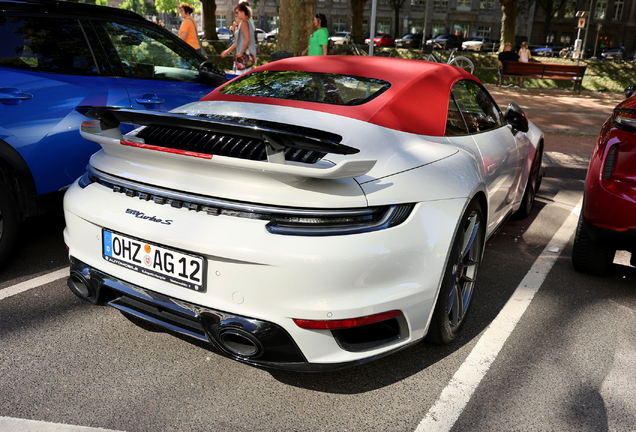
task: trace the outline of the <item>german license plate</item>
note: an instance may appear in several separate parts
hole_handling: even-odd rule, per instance
[[[159,245],[130,237],[103,229],[103,258],[107,261],[154,278],[159,279],[186,288],[200,292],[204,292],[205,283],[204,279],[205,271],[205,262],[203,257],[189,254]]]

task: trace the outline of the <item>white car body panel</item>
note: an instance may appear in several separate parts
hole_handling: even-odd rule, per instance
[[[65,195],[64,208],[67,225],[63,235],[71,257],[137,291],[146,290],[189,305],[195,310],[213,310],[274,324],[286,332],[309,365],[341,365],[365,361],[418,341],[427,334],[447,267],[454,241],[469,210],[477,202],[484,206],[485,238],[490,238],[513,212],[520,208],[542,132],[530,122],[528,133],[513,130],[510,125],[462,136],[426,136],[400,131],[341,115],[289,106],[216,100],[191,103],[172,112],[201,118],[205,114],[260,121],[316,129],[343,137],[339,144],[361,150],[354,154],[328,153],[316,164],[248,160],[215,155],[207,159],[121,144],[117,127],[100,134],[84,132],[85,137],[100,143],[103,149],[90,158],[90,175],[74,183]],[[187,289],[103,259],[102,229],[202,257],[205,263],[205,292]],[[269,229],[281,212],[309,212],[308,220],[329,212],[347,212],[387,207],[409,207],[410,213],[395,226],[343,235],[283,234]],[[399,338],[352,349],[332,331],[301,328],[293,319],[325,321],[365,317],[398,310]],[[151,194],[174,193],[176,202],[194,197],[252,206],[253,213],[237,211],[212,213],[141,196],[136,186]],[[140,143],[136,130],[122,139]],[[258,217],[272,208],[273,219]],[[240,128],[259,128],[246,121]]]

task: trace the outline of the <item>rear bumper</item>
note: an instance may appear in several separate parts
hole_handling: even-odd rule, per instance
[[[323,372],[341,369],[372,361],[405,347],[405,345],[382,354],[359,360],[340,363],[309,363],[291,337],[282,327],[274,323],[217,310],[176,299],[129,283],[91,267],[71,256],[68,286],[81,299],[90,303],[106,303],[122,312],[159,326],[176,333],[209,343],[219,353],[229,358],[258,367],[301,372]]]

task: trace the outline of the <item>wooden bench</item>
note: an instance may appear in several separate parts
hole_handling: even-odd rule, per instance
[[[582,82],[587,65],[580,66],[531,62],[526,63],[522,62],[508,61],[503,61],[503,67],[501,71],[500,84],[503,84],[503,77],[544,79],[561,80],[569,80],[574,82],[573,91],[578,87],[579,94],[581,92]]]

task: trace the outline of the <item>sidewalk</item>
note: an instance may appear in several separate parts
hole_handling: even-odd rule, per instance
[[[509,102],[514,102],[522,108],[530,120],[545,133],[545,150],[543,165],[547,177],[563,177],[584,179],[597,136],[602,125],[612,113],[614,107],[624,99],[623,93],[614,93],[583,91],[579,95],[568,90],[525,88],[504,88],[491,85],[485,85],[504,113]]]

